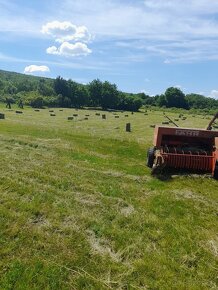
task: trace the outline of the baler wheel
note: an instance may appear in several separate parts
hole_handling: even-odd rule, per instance
[[[155,148],[153,147],[151,148],[149,148],[147,152],[147,166],[150,168],[154,167],[153,166],[154,161],[155,157],[154,152],[155,154]]]
[[[214,171],[214,176],[213,174],[214,179],[218,180],[218,161],[216,161],[216,163]]]

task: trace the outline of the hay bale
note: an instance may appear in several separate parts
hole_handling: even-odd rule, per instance
[[[148,115],[148,113],[144,113],[144,115]]]
[[[49,110],[50,113],[51,111],[51,113],[55,111],[53,110]]]
[[[161,123],[163,124],[169,124],[169,122],[168,121],[164,121],[164,122]]]
[[[102,119],[106,119],[106,115],[104,114],[102,114]]]
[[[150,128],[155,128],[155,125],[150,125]]]
[[[55,117],[53,116],[57,116],[53,113],[51,113],[50,116]]]
[[[179,114],[179,118],[182,118],[183,114]]]
[[[91,115],[87,114],[86,113],[85,117],[89,117]]]
[[[59,109],[59,111],[63,111],[63,109]]]
[[[86,117],[85,116],[84,120],[88,120],[90,118]]]
[[[77,117],[79,115],[77,114],[73,114],[74,117]]]
[[[126,123],[126,132],[131,132],[131,123]]]
[[[115,115],[115,118],[119,118],[119,116],[117,115]]]
[[[23,114],[23,112],[21,111],[15,111],[17,115],[18,114]]]
[[[39,112],[40,110],[39,109],[35,109],[34,111]]]
[[[129,117],[129,115],[125,115],[125,117]]]
[[[5,119],[5,114],[1,113],[0,114],[0,119]]]
[[[179,121],[179,119],[174,119],[174,121]]]
[[[134,113],[135,112],[131,112],[132,116]]]
[[[75,118],[71,116],[66,119],[70,120],[73,120]]]
[[[99,116],[100,116],[100,113],[97,113],[94,115]]]

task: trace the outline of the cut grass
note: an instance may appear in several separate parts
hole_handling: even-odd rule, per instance
[[[111,113],[107,113],[107,120],[102,120],[92,111],[80,110],[76,112],[82,119],[88,112],[90,120],[80,121],[67,121],[67,116],[74,114],[74,110],[66,109],[62,112],[54,108],[56,117],[51,118],[47,109],[37,112],[26,108],[21,116],[3,109],[7,118],[0,122],[1,167],[0,184],[0,289],[217,289],[217,235],[218,221],[217,210],[218,198],[217,181],[205,176],[182,175],[163,181],[150,176],[150,170],[145,167],[146,150],[152,144],[153,130],[149,124],[160,123],[164,120],[161,112],[148,112],[148,115],[136,113],[128,118],[132,125],[133,133],[125,133],[125,118],[123,113],[118,120]],[[190,117],[179,123],[191,127],[206,127],[207,120]],[[172,118],[177,118],[178,114],[169,113]]]

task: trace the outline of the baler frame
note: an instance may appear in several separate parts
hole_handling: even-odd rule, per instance
[[[155,128],[153,147],[148,150],[147,166],[151,168],[153,173],[159,172],[165,167],[205,172],[210,172],[214,178],[218,179],[218,131],[211,131],[212,124],[218,116],[218,112],[211,121],[205,130],[199,129],[181,128],[157,126]]]

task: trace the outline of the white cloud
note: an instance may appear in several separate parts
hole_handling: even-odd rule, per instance
[[[56,46],[54,46],[47,48],[46,52],[49,54],[59,55],[68,56],[85,56],[91,53],[92,52],[91,49],[88,48],[86,44],[79,42],[72,44],[68,42],[63,42],[58,49]]]
[[[97,45],[102,45],[106,39],[111,44],[118,44],[119,50],[134,52],[136,56],[140,48],[146,57],[159,57],[161,62],[169,63],[200,62],[210,60],[218,60],[218,52],[217,48],[218,40],[218,0],[142,0],[138,1],[104,0],[61,0],[63,1],[52,0],[42,1],[42,8],[39,14],[30,3],[24,6],[17,3],[18,1],[0,0],[0,31],[13,31],[13,35],[1,33],[0,38],[5,37],[14,39],[15,33],[19,37],[33,36],[42,37],[42,33],[38,34],[43,23],[44,19],[73,19],[73,22],[67,21],[50,21],[42,27],[42,32],[46,35],[51,37],[55,40],[61,42],[88,42],[91,37],[87,27],[96,35],[96,39]],[[84,26],[77,26],[78,22],[84,24]]]
[[[144,3],[147,8],[158,10],[165,10],[177,12],[177,13],[182,14],[186,10],[187,14],[193,13],[194,14],[199,14],[204,13],[211,14],[218,12],[218,2],[217,0],[213,0],[213,4],[212,2],[210,6],[207,0],[163,0],[145,0]]]
[[[52,36],[52,37],[56,39],[54,40],[61,43],[68,41],[80,41],[87,42],[91,40],[91,35],[88,30],[86,26],[77,26],[67,21],[62,22],[56,21],[52,21],[54,22],[49,22],[46,24],[42,26],[42,30],[40,31],[44,34],[47,34]]]
[[[143,89],[139,92],[146,94],[146,95],[150,95],[149,91],[148,91],[144,89]]]
[[[182,86],[177,84],[178,85],[173,86],[176,88],[181,90],[182,88]]]
[[[40,72],[50,72],[50,70],[48,66],[42,65],[29,65],[31,66],[26,66],[24,70],[24,73],[29,74],[27,73]]]
[[[213,98],[218,99],[218,90],[214,90],[216,89],[212,90],[209,96],[209,97]]]
[[[83,23],[95,33],[96,39],[101,41],[105,39],[114,41],[115,45],[124,50],[130,49],[136,53],[138,49],[144,50],[144,54],[148,56],[160,57],[161,60],[166,63],[184,63],[199,62],[207,60],[218,60],[218,54],[216,43],[218,39],[218,20],[217,16],[218,10],[218,0],[210,0],[214,3],[208,3],[208,0],[153,0],[131,1],[103,0],[99,1],[93,0],[63,0],[61,3],[62,9],[65,8],[64,12],[60,14],[62,18],[71,17],[77,22]]]

